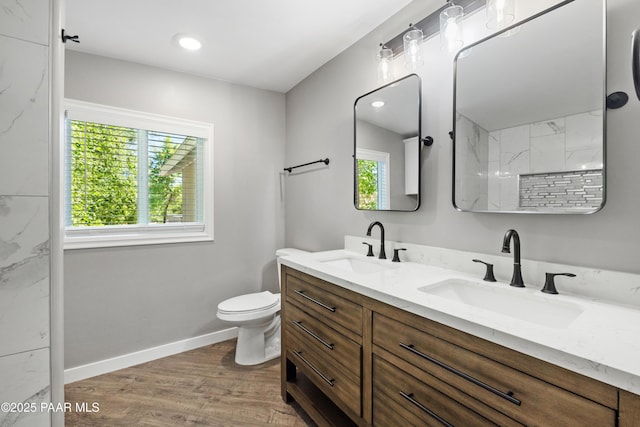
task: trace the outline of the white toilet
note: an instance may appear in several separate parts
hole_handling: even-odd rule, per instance
[[[280,337],[280,294],[274,294],[267,291],[233,297],[222,302],[218,306],[217,317],[238,327],[238,336],[235,357],[235,362],[240,365],[255,365],[279,357],[281,352]],[[280,258],[284,256],[308,252],[292,248],[276,250],[276,256],[278,275],[278,283],[280,287],[280,271],[281,267]]]

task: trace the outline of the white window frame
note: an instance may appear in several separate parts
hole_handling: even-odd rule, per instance
[[[214,219],[213,147],[214,128],[213,124],[108,106],[69,99],[65,99],[64,103],[67,119],[101,123],[118,126],[199,137],[204,139],[203,150],[203,222],[115,226],[77,227],[65,227],[64,240],[64,249],[76,249],[157,244],[214,241],[213,227]],[[65,184],[63,205],[66,201],[68,184]],[[68,168],[66,163],[63,170],[66,175]],[[65,183],[71,177],[65,176]],[[64,142],[66,147],[67,140],[65,135]]]

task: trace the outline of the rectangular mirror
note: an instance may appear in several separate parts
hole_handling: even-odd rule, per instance
[[[605,143],[604,138],[605,108],[605,6],[603,0],[590,1],[566,1],[513,27],[462,49],[455,58],[453,179],[453,205],[460,211],[527,213],[592,213],[601,209],[605,200]]]
[[[354,203],[357,210],[369,210],[416,211],[420,204],[421,79],[416,75],[412,74],[361,96],[354,103]]]

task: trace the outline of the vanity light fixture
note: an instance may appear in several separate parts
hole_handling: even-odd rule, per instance
[[[423,63],[420,51],[420,45],[423,39],[423,31],[410,24],[409,25],[410,29],[403,36],[403,44],[405,59],[405,66],[412,71],[417,69]]]
[[[422,19],[415,24],[410,24],[410,30],[399,34],[390,40],[382,44],[382,47],[392,50],[392,57],[396,57],[403,53],[405,54],[405,62],[410,69],[414,70],[422,63],[419,46],[421,42],[430,38],[437,34],[441,29],[439,21],[442,13],[451,8],[461,8],[460,13],[464,15],[465,18],[484,7],[489,0],[455,0],[455,5],[452,4],[452,0],[447,0],[445,5],[435,11]],[[454,31],[455,27],[451,27],[447,31],[458,34],[459,31],[460,36],[457,36],[462,44],[461,30],[461,25],[457,25],[459,29]],[[463,16],[460,16],[459,20],[453,21],[457,24],[462,22]],[[452,39],[454,47],[456,44],[455,39]],[[502,0],[505,1],[513,1],[511,0]]]
[[[395,79],[392,67],[393,51],[381,43],[380,46],[380,50],[378,54],[378,62],[377,71],[378,83],[382,85],[395,80]]]
[[[492,30],[501,30],[511,24],[515,19],[515,5],[514,0],[487,0],[486,4],[487,18],[486,27]]]
[[[185,50],[194,51],[199,50],[202,46],[201,41],[195,36],[191,34],[186,34],[182,33],[180,34],[176,34],[174,37],[175,42]]]
[[[462,25],[464,14],[463,6],[455,5],[452,0],[448,0],[448,6],[439,14],[440,26],[440,30],[441,50],[452,53],[457,51],[463,47]]]

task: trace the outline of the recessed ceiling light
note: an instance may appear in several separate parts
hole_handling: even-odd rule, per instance
[[[188,34],[177,34],[174,38],[178,45],[187,50],[198,50],[201,48],[202,44],[196,36]]]
[[[373,101],[371,104],[372,107],[376,108],[380,108],[384,106],[385,105],[384,101]]]

